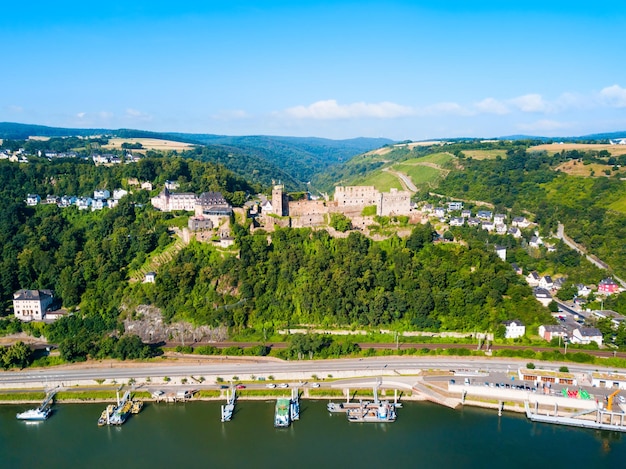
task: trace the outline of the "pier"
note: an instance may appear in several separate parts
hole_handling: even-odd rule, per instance
[[[226,422],[231,420],[234,413],[236,398],[236,392],[235,388],[231,387],[231,388],[226,390],[226,405],[221,405],[221,422]]]

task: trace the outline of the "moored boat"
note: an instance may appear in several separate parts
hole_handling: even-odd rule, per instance
[[[274,426],[278,428],[284,428],[289,426],[291,422],[290,415],[290,407],[291,401],[287,398],[278,398],[275,407],[275,411]]]
[[[49,416],[51,412],[51,407],[41,407],[39,408],[26,410],[26,411],[16,414],[16,418],[19,420],[34,421],[41,421],[46,420]]]

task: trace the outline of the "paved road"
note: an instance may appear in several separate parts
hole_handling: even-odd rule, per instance
[[[454,358],[450,357],[378,357],[374,358],[301,361],[264,361],[231,363],[235,360],[225,360],[221,363],[204,364],[200,361],[196,364],[175,364],[151,365],[121,363],[110,368],[82,368],[75,367],[38,370],[24,370],[16,372],[0,372],[0,384],[24,383],[39,386],[47,382],[55,382],[104,379],[122,379],[171,376],[172,377],[214,375],[227,377],[234,376],[246,377],[251,375],[260,376],[283,373],[312,375],[316,374],[322,377],[332,373],[349,372],[379,373],[386,375],[397,375],[394,370],[420,369],[481,370],[492,372],[505,372],[523,366],[523,361],[515,360]],[[579,365],[568,363],[567,365],[571,372],[591,372],[590,365]],[[551,363],[541,367],[557,370],[561,364]],[[593,370],[603,368],[592,364]]]

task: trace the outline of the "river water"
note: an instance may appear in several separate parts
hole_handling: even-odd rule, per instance
[[[16,421],[15,413],[33,406],[0,405],[0,468],[62,468],[75,467],[116,469],[141,467],[178,469],[186,467],[299,468],[371,467],[438,468],[552,468],[624,467],[626,459],[626,434],[531,423],[521,414],[505,414],[500,418],[495,411],[470,408],[454,410],[428,403],[406,403],[398,412],[397,422],[389,424],[349,423],[343,414],[328,414],[324,401],[301,401],[301,418],[288,429],[274,429],[273,424],[274,401],[239,401],[232,422],[220,423],[219,402],[195,402],[183,404],[146,404],[141,414],[131,416],[123,427],[99,427],[95,424],[105,404],[56,404],[54,413],[48,421],[37,423]]]

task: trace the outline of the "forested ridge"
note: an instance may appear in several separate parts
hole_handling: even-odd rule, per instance
[[[238,329],[249,327],[257,330],[301,324],[320,324],[328,326],[395,326],[410,330],[495,330],[500,322],[509,318],[521,318],[531,325],[550,316],[534,299],[530,288],[503,262],[483,249],[466,247],[456,244],[434,243],[431,225],[418,225],[407,239],[395,236],[384,242],[375,242],[355,231],[346,238],[332,238],[327,232],[307,229],[279,229],[271,234],[271,243],[266,232],[251,234],[240,228],[237,236],[241,258],[227,257],[221,259],[205,246],[193,243],[178,254],[178,258],[162,270],[155,285],[137,285],[142,292],[134,296],[163,308],[167,317],[177,317],[201,324],[227,324]],[[228,304],[244,298],[248,301],[233,309],[220,308],[226,296]],[[220,297],[218,289],[228,294]]]

